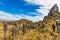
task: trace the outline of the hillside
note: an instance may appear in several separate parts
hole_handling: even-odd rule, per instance
[[[51,9],[48,14],[48,15],[44,17],[43,21],[41,21],[34,23],[31,21],[24,19],[23,19],[16,21],[9,21],[11,22],[4,21],[0,21],[0,33],[1,37],[0,35],[0,40],[5,40],[3,39],[8,40],[60,40],[60,13],[58,9],[58,6],[55,4]]]

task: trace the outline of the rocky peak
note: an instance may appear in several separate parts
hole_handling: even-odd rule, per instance
[[[48,15],[50,15],[54,13],[58,13],[59,11],[57,4],[56,4],[50,9],[52,10],[50,10]]]

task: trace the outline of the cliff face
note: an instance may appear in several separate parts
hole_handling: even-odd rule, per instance
[[[31,21],[24,19],[22,19],[18,21],[13,21],[9,22],[5,21],[0,21],[0,27],[1,25],[0,29],[0,33],[1,37],[0,35],[1,40],[3,40],[5,34],[5,38],[8,40],[21,40],[19,39],[24,40],[60,40],[60,12],[59,12],[57,4],[55,4],[51,9],[49,12],[48,16],[44,16],[46,17],[42,20],[44,21],[41,21],[34,23]]]

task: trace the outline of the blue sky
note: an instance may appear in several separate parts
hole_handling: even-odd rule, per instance
[[[56,0],[55,0],[55,3],[54,0],[53,1],[51,0],[51,3],[48,2],[50,5],[48,5],[47,3],[44,3],[45,1],[42,0],[0,0],[0,20],[16,21],[14,20],[27,19],[27,20],[30,20],[34,22],[37,22],[37,21],[43,20],[44,16],[48,15],[48,12],[50,9],[56,3]],[[53,4],[51,4],[52,2],[54,2]],[[51,7],[49,8],[49,6]],[[47,2],[47,1],[46,1]],[[58,1],[57,2],[58,2]],[[59,1],[60,2],[60,1]],[[59,3],[58,3],[59,4]],[[43,5],[44,4],[44,5]]]

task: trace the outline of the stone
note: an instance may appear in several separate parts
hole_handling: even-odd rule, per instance
[[[59,11],[57,4],[56,4],[50,9],[52,10],[50,10],[48,15],[52,15],[54,13],[58,13]]]

